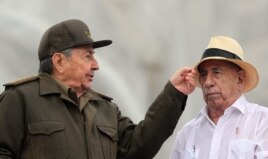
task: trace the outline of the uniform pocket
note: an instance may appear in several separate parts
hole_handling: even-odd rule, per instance
[[[118,141],[118,137],[117,132],[114,128],[105,126],[97,126],[100,132],[101,132],[107,136],[107,137],[116,142]]]
[[[243,139],[239,140],[234,140],[230,142],[228,153],[228,159],[250,159],[254,158],[254,156],[255,144],[253,140]]]
[[[102,126],[98,125],[98,129],[100,132],[100,138],[101,144],[103,151],[103,152],[107,159],[108,158],[116,158],[117,148],[118,137],[117,130],[114,128],[106,126]]]
[[[64,125],[60,122],[56,121],[40,121],[42,122],[37,122],[28,124],[28,129],[30,134],[30,138],[32,153],[33,158],[44,159],[62,159],[67,158],[68,154],[67,153],[65,139]]]

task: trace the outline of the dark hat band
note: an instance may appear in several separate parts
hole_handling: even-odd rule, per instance
[[[243,60],[240,57],[230,52],[223,50],[215,48],[211,48],[206,50],[205,51],[201,59],[203,59],[209,57],[216,57],[214,56],[222,57],[230,59],[234,59]]]

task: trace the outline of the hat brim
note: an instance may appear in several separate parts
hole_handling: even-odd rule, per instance
[[[93,48],[98,48],[107,46],[113,43],[112,42],[111,40],[102,40],[100,41],[96,41],[91,44],[93,44]]]
[[[101,40],[99,41],[90,41],[76,44],[70,47],[70,48],[83,45],[87,45],[91,44],[94,49],[97,48],[104,47],[109,45],[113,43],[112,42],[111,40]]]
[[[202,59],[199,63],[194,66],[194,68],[198,73],[198,69],[199,65],[205,61],[212,60],[220,60],[227,61],[233,63],[237,65],[242,69],[245,71],[246,75],[245,79],[245,83],[243,91],[244,93],[249,91],[256,87],[259,81],[259,78],[258,73],[254,66],[249,63],[242,60],[234,59],[229,59],[222,57],[209,57]],[[197,86],[200,87],[200,84],[198,78],[197,81]]]

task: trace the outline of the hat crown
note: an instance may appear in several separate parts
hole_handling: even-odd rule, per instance
[[[107,40],[95,41],[91,38],[91,34],[89,29],[87,25],[83,21],[76,19],[69,19],[71,20],[66,20],[56,24],[48,28],[42,37],[39,46],[38,52],[39,60],[41,61],[50,57],[56,52],[59,52],[64,50],[67,49],[83,45],[91,44],[93,48],[97,48],[109,45],[113,42],[111,40]]]
[[[91,38],[90,32],[88,27],[83,21],[74,19],[70,19],[59,23],[54,25],[47,29],[47,30],[44,34],[40,42],[39,48],[39,52],[38,53],[40,61],[49,57],[55,52],[62,51],[66,49],[70,48],[76,45],[82,44],[88,42],[94,42]]]
[[[244,60],[243,51],[241,47],[238,42],[231,38],[224,36],[216,36],[211,38],[209,44],[208,43],[207,49],[215,48],[220,49],[225,51],[230,52],[236,55],[242,59],[243,60]]]
[[[243,70],[245,71],[245,76],[243,92],[247,92],[251,90],[257,86],[259,79],[258,73],[255,67],[249,63],[245,61],[243,55],[243,51],[241,47],[238,42],[231,38],[223,36],[216,36],[211,38],[206,50],[204,52],[201,59],[194,67],[198,72],[199,70],[199,65],[205,61],[210,60],[221,60],[233,63],[237,65]],[[200,86],[200,84],[198,78],[197,79],[197,85]]]

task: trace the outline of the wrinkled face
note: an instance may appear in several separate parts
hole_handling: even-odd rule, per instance
[[[93,81],[94,76],[94,72],[98,70],[99,66],[97,61],[94,56],[94,49],[90,46],[80,46],[82,47],[72,48],[71,56],[66,56],[65,62],[63,66],[63,70],[64,82],[71,87],[72,87],[79,90],[80,91],[84,91],[90,88]]]
[[[232,105],[235,100],[241,96],[244,82],[245,74],[243,70],[242,70],[237,66],[229,62],[224,61],[220,60],[209,60],[202,62],[199,66],[199,82],[201,86],[203,94],[203,97],[208,106],[209,107],[220,108],[225,109]]]

